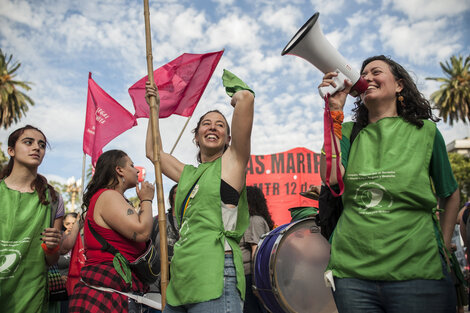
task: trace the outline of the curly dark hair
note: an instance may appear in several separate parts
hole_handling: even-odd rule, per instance
[[[274,223],[272,220],[270,212],[268,210],[266,199],[261,189],[255,186],[248,186],[246,187],[249,212],[250,216],[257,215],[263,217],[266,221],[271,231],[274,227]]]
[[[420,128],[423,126],[423,119],[428,119],[434,122],[438,122],[440,119],[433,115],[430,103],[429,102],[418,89],[415,83],[409,74],[401,65],[394,61],[389,57],[382,55],[370,57],[363,61],[360,73],[362,73],[366,65],[373,61],[379,60],[387,63],[396,81],[401,81],[403,85],[403,89],[400,93],[404,98],[405,107],[400,106],[400,101],[396,100],[396,105],[398,116],[402,117],[404,120]],[[355,120],[360,126],[364,127],[369,123],[368,114],[368,110],[360,97],[357,97],[355,104],[353,120]]]
[[[58,195],[54,188],[50,185],[45,177],[37,173],[36,177],[31,184],[32,189],[37,191],[40,203],[44,205],[48,205],[50,203],[47,199],[47,189],[50,189],[51,199],[53,203],[58,197]],[[42,134],[45,140],[47,146],[50,147],[46,137],[43,132],[39,129],[31,125],[27,125],[18,129],[17,129],[10,134],[8,138],[8,147],[15,148],[16,143],[21,135],[27,130],[34,130]],[[14,163],[14,158],[10,157],[8,164],[4,167],[0,175],[0,180],[4,179],[10,175],[12,171]]]
[[[203,115],[200,118],[196,126],[192,131],[192,133],[196,135],[200,127],[201,123],[207,114],[212,113],[217,113],[221,115],[224,119],[227,126],[227,135],[230,136],[230,126],[224,115],[220,111],[215,109],[207,112]],[[201,157],[201,153],[199,150],[197,156],[197,161],[200,163],[202,163]],[[228,149],[229,145],[227,143],[224,148],[224,152]],[[196,144],[199,148],[199,146],[197,143]],[[195,143],[195,138],[194,141]]]
[[[95,173],[85,189],[83,196],[82,211],[82,219],[84,219],[85,214],[89,207],[90,201],[93,196],[99,189],[106,188],[111,189],[115,187],[119,183],[118,176],[116,170],[116,166],[125,167],[125,159],[124,159],[127,155],[126,153],[120,150],[110,150],[105,152],[98,158],[95,169]]]

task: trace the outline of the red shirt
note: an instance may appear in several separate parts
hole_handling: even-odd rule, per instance
[[[93,217],[95,204],[101,194],[108,189],[100,189],[92,196],[86,216],[84,228],[84,241],[86,261],[85,266],[108,262],[113,262],[114,255],[108,252],[101,251],[102,246],[93,235],[90,230],[88,224],[89,220],[94,230],[99,234],[111,245],[121,253],[128,261],[132,262],[142,254],[145,252],[146,246],[146,242],[136,242],[126,238],[114,230],[105,228],[96,224]]]

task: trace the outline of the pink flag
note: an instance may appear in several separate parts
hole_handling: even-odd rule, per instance
[[[92,157],[92,164],[96,164],[97,159],[101,155],[103,147],[113,139],[125,131],[131,128],[137,124],[135,117],[104,91],[91,77],[91,73],[89,73],[88,86],[87,106],[83,146],[83,151]]]
[[[164,118],[173,114],[177,114],[183,116],[191,116],[211,77],[224,51],[221,51],[203,54],[191,54],[185,53],[172,61],[154,71],[154,79],[159,91],[160,99],[160,112],[159,117]],[[129,93],[132,99],[135,109],[135,117],[149,117],[149,106],[146,101],[145,96],[145,84],[149,77],[145,76],[129,88]]]

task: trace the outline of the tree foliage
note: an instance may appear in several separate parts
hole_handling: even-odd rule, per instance
[[[9,159],[7,155],[5,155],[5,154],[1,148],[2,143],[0,143],[0,173],[3,169],[5,165],[6,166],[7,163]]]
[[[458,153],[449,153],[449,158],[454,175],[455,179],[456,179],[459,186],[460,191],[461,203],[461,207],[465,203],[470,195],[470,158]]]
[[[12,123],[16,123],[23,117],[28,110],[28,103],[34,106],[34,101],[23,92],[17,88],[21,88],[27,91],[31,90],[30,86],[30,82],[15,80],[17,70],[22,64],[16,61],[12,62],[12,55],[7,56],[0,48],[0,126],[3,126],[5,129],[11,126]]]
[[[428,77],[427,80],[434,80],[442,83],[439,90],[431,94],[431,101],[435,104],[435,108],[439,110],[439,115],[446,123],[448,119],[451,126],[454,122],[460,120],[466,124],[470,119],[470,74],[469,70],[470,66],[470,56],[467,56],[464,61],[462,56],[452,56],[449,61],[439,63],[444,73],[445,77],[435,78],[437,77]]]

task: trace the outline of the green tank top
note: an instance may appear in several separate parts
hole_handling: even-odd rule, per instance
[[[40,204],[37,192],[23,193],[8,188],[4,181],[0,181],[0,201],[1,205],[0,216],[0,305],[3,312],[21,313],[26,312],[47,312],[47,269],[44,252],[41,247],[40,235],[44,228],[49,227],[51,207]]]
[[[351,147],[346,170],[344,175],[345,189],[343,196],[344,210],[339,220],[332,239],[331,257],[328,269],[332,270],[335,277],[351,277],[375,280],[441,279],[443,275],[439,255],[438,240],[433,219],[437,202],[432,190],[432,184],[429,174],[429,168],[436,129],[435,124],[426,120],[420,129],[398,117],[382,119],[362,129]]]
[[[180,239],[176,242],[170,270],[171,276],[167,291],[167,301],[170,305],[175,306],[206,301],[218,298],[222,295],[224,283],[224,244],[226,239],[232,249],[237,276],[237,287],[243,299],[245,294],[245,287],[244,272],[241,251],[238,245],[243,234],[249,224],[249,215],[245,187],[239,199],[237,222],[235,231],[226,231],[223,226],[220,193],[221,171],[221,157],[213,162],[203,163],[196,167],[186,164],[179,181],[175,201],[175,210],[178,223],[180,223],[183,203],[190,190],[194,186],[191,196],[180,226]]]

